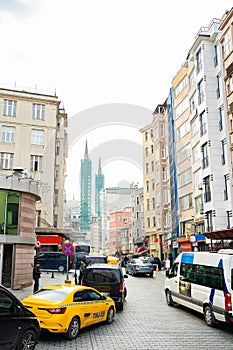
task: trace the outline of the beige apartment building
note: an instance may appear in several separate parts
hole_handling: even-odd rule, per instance
[[[230,151],[231,165],[233,165],[233,8],[226,14],[225,19],[221,22],[220,28],[222,35],[220,40],[222,52],[223,66],[223,76],[225,84],[226,98],[226,107],[228,118],[229,131],[230,145]]]
[[[1,136],[0,147],[0,173],[12,175],[13,169],[19,169],[23,171],[23,177],[31,178],[39,183],[41,200],[36,203],[36,220],[35,225],[38,227],[63,227],[63,218],[65,195],[64,185],[65,171],[66,170],[65,163],[67,155],[67,135],[66,131],[67,123],[67,116],[56,95],[33,92],[21,90],[0,88],[0,130]]]
[[[172,80],[172,84],[174,101],[174,124],[176,140],[176,160],[177,176],[178,198],[178,208],[179,226],[180,237],[176,240],[180,245],[180,251],[190,251],[192,246],[190,240],[191,231],[193,230],[194,217],[193,198],[193,193],[191,148],[190,144],[191,140],[189,103],[188,92],[188,81],[187,77],[188,73],[188,64],[185,62]]]
[[[148,249],[150,254],[164,260],[169,253],[169,246],[171,238],[171,226],[170,203],[169,177],[168,168],[167,139],[167,123],[166,104],[162,105],[158,105],[153,114],[153,120],[151,124],[140,130],[143,137],[143,179],[144,185],[144,234],[148,241]]]

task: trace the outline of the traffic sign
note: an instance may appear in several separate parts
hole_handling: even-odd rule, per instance
[[[74,253],[74,246],[70,243],[66,243],[62,246],[62,250],[63,254],[64,254],[68,256]]]

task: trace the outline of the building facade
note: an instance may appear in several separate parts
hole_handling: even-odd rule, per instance
[[[41,227],[63,227],[65,192],[64,188],[65,166],[65,162],[67,154],[67,135],[66,131],[67,123],[67,116],[63,108],[60,107],[60,102],[56,96],[43,94],[20,90],[13,90],[0,88],[0,132],[1,134],[0,171],[4,174],[12,175],[13,169],[24,169],[24,177],[29,177],[39,182],[41,198],[36,205],[36,226]]]

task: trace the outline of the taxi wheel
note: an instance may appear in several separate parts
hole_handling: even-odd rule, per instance
[[[106,319],[106,323],[109,324],[113,322],[114,316],[114,311],[113,307],[110,307],[108,311],[107,318]]]
[[[76,338],[79,332],[80,327],[80,323],[79,318],[75,317],[71,320],[67,333],[65,333],[65,339],[67,339],[72,340]]]
[[[35,349],[37,342],[36,334],[31,330],[27,330],[22,336],[18,343],[17,348],[17,350],[32,349],[32,350]]]

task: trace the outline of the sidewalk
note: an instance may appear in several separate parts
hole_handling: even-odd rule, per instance
[[[67,278],[67,273],[61,273],[56,271],[52,272],[48,272],[42,271],[41,276],[39,283],[40,288],[48,285],[64,283],[64,282]],[[21,290],[13,290],[9,288],[8,289],[13,294],[20,300],[21,300],[29,295],[33,294],[33,284],[32,286],[25,288]],[[74,270],[70,270],[68,274],[69,279],[74,283],[75,282],[74,275]],[[79,271],[77,271],[77,276],[79,275]]]

